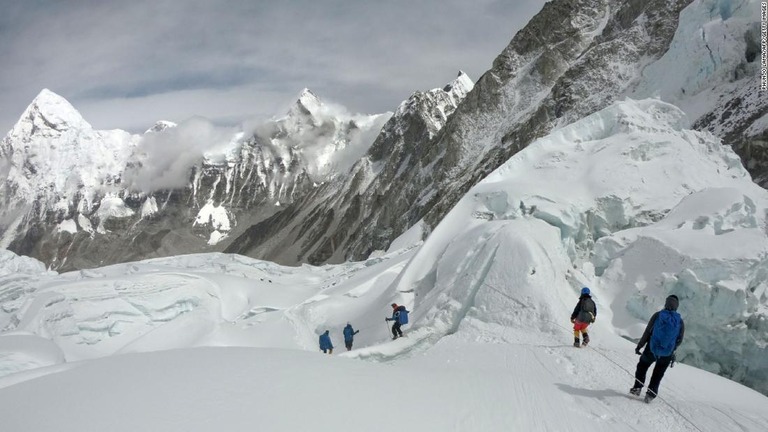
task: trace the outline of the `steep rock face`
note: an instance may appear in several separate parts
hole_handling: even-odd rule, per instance
[[[179,184],[169,186],[166,179],[153,179],[157,174],[180,169],[162,163],[179,163],[169,148],[177,148],[199,130],[200,124],[159,122],[141,136],[119,131],[95,131],[66,100],[45,89],[26,110],[17,124],[0,144],[0,166],[7,180],[0,186],[0,197],[4,205],[0,215],[2,245],[18,253],[36,257],[55,269],[69,270],[179,253],[221,249],[229,233],[236,232],[240,221],[247,227],[313,190],[317,184],[332,179],[370,146],[373,138],[389,115],[355,116],[327,107],[306,89],[284,117],[263,123],[246,132],[220,137],[221,143],[203,143],[204,152],[186,157]]]
[[[694,123],[694,128],[702,130],[708,130],[721,137],[724,144],[731,145],[740,157],[756,183],[763,187],[768,189],[768,100],[754,89],[758,84],[754,82],[754,87],[750,88],[746,87],[736,91],[731,97],[723,98],[717,106]]]
[[[228,248],[227,252],[238,252],[291,264],[299,262],[321,263],[328,261],[341,261],[387,247],[392,238],[417,221],[402,218],[417,201],[424,199],[423,190],[432,182],[433,162],[438,155],[431,143],[473,86],[471,79],[461,71],[457,78],[444,87],[424,92],[417,92],[401,104],[383,128],[366,155],[354,165],[347,176],[326,184],[271,218],[250,228]],[[396,199],[385,201],[389,195],[397,195]]]

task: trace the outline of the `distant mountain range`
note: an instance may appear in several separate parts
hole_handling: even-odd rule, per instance
[[[0,203],[0,246],[38,258],[56,270],[79,269],[145,258],[203,251],[235,252],[284,264],[340,262],[368,257],[410,229],[417,236],[426,236],[469,188],[537,138],[597,111],[619,99],[657,97],[683,108],[693,129],[711,132],[734,149],[757,183],[768,187],[768,99],[759,95],[759,9],[756,1],[682,0],[551,0],[512,40],[475,85],[464,73],[442,88],[415,93],[391,114],[355,115],[325,104],[306,89],[283,117],[235,131],[220,131],[201,118],[180,123],[159,122],[142,135],[94,130],[67,101],[48,90],[42,90],[0,144]]]

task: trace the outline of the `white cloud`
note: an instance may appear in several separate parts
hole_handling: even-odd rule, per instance
[[[157,133],[146,134],[140,143],[137,150],[141,155],[141,165],[125,171],[124,181],[130,188],[146,192],[170,188],[179,188],[187,186],[190,180],[191,168],[201,162],[204,152],[213,147],[226,145],[234,134],[233,130],[217,127],[207,120],[200,117],[194,117],[183,122],[174,128],[169,128]]]
[[[277,113],[276,104],[289,100],[304,86],[338,101],[356,112],[376,113],[392,110],[413,91],[432,88],[448,81],[460,68],[479,78],[514,35],[543,4],[543,0],[520,1],[511,6],[502,1],[480,0],[474,3],[461,0],[368,2],[316,1],[271,2],[230,1],[225,8],[208,1],[135,0],[131,2],[59,3],[15,2],[0,15],[0,55],[5,59],[0,78],[0,129],[9,129],[29,102],[45,86],[68,98],[97,129],[124,128],[139,132],[159,119],[182,120],[193,115],[233,121]]]

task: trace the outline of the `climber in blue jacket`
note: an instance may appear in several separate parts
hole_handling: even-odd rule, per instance
[[[403,306],[399,306],[395,303],[391,304],[393,311],[391,318],[385,318],[386,321],[394,321],[392,328],[393,340],[403,336],[403,333],[401,329],[401,325],[408,324],[408,317],[409,311]]]
[[[360,330],[355,331],[349,322],[346,323],[348,324],[344,327],[343,331],[345,346],[349,352],[352,348],[354,337]]]
[[[319,341],[320,350],[324,353],[332,354],[333,348],[329,334],[329,330],[325,330],[324,334],[320,334]]]

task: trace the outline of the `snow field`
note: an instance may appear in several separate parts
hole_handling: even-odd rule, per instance
[[[23,357],[4,358],[0,371],[15,372],[0,380],[0,414],[17,430],[201,430],[259,427],[269,430],[391,430],[395,418],[413,429],[437,430],[760,431],[768,429],[767,397],[724,378],[681,364],[668,371],[655,404],[646,406],[627,394],[637,360],[632,349],[650,314],[660,309],[667,294],[678,293],[687,333],[680,353],[687,363],[720,366],[720,372],[759,387],[763,385],[766,288],[766,192],[753,185],[735,155],[709,135],[683,130],[683,112],[663,102],[626,100],[535,142],[472,189],[418,247],[413,231],[399,240],[405,247],[355,263],[318,267],[284,267],[235,255],[203,254],[157,259],[59,275],[34,274],[0,286],[5,327],[0,340]],[[573,349],[569,317],[582,286],[590,286],[599,309],[589,349]],[[386,318],[394,301],[412,310],[405,337],[391,342]],[[340,329],[349,321],[360,331],[353,352],[344,352]],[[317,353],[318,335],[328,328],[336,346],[333,357]]]
[[[69,368],[0,389],[0,411],[9,430],[60,431],[95,430],[130,431],[190,431],[255,429],[264,430],[359,430],[390,431],[394,422],[415,430],[485,430],[632,431],[641,430],[696,431],[760,431],[768,427],[763,396],[730,381],[681,364],[669,371],[659,399],[649,406],[625,392],[633,380],[591,349],[574,349],[555,335],[531,342],[517,339],[525,333],[507,330],[503,340],[476,342],[458,334],[444,338],[428,352],[392,363],[365,362],[292,350],[249,348],[201,348],[122,355],[69,364]],[[632,365],[636,358],[629,353],[604,350],[616,362]]]

